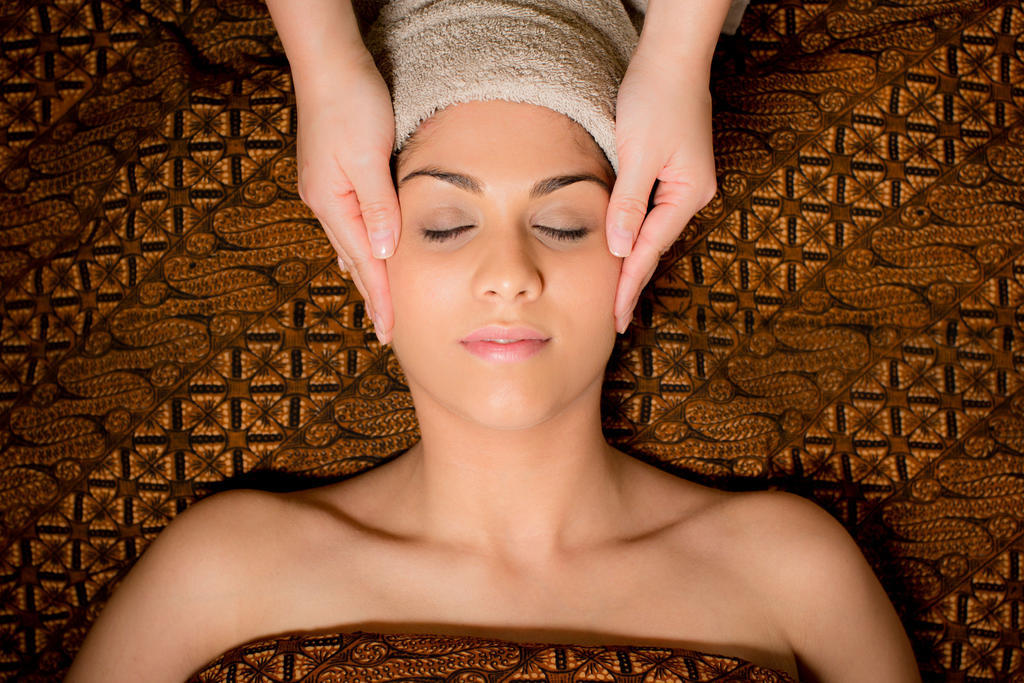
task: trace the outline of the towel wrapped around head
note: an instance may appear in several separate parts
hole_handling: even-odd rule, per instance
[[[583,127],[604,152],[616,173],[618,169],[614,129],[617,90],[638,41],[636,29],[620,0],[392,0],[382,7],[366,38],[367,45],[391,91],[396,122],[395,151],[399,151],[422,122],[449,105],[471,101],[502,100],[540,105],[565,115]]]

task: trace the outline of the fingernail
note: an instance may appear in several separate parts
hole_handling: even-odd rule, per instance
[[[374,325],[374,332],[376,337],[378,341],[383,347],[386,343],[383,336],[375,324]]]
[[[395,246],[392,232],[388,230],[374,231],[370,235],[370,239],[374,256],[378,258],[387,258],[392,254]]]
[[[622,316],[619,320],[620,333],[624,333],[632,321],[635,309],[636,302],[631,306],[627,313]]]
[[[343,260],[339,258],[337,262],[340,272],[344,274],[348,272],[348,270]]]
[[[621,227],[614,227],[609,236],[609,246],[610,250],[615,256],[623,258],[628,256],[632,250],[633,242],[633,235],[631,231]]]

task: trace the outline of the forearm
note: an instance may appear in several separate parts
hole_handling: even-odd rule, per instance
[[[297,90],[327,84],[339,77],[338,69],[370,58],[362,39],[351,0],[265,0],[287,55]]]
[[[681,75],[695,75],[708,80],[715,47],[730,6],[730,0],[649,0],[646,16],[637,51],[647,52],[657,56],[670,68],[679,69]]]

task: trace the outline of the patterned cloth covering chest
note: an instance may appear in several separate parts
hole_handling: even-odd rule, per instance
[[[603,647],[518,643],[478,637],[354,632],[346,633],[281,637],[257,641],[232,648],[193,676],[188,683],[216,683],[241,680],[263,683],[286,681],[306,681],[310,682],[439,680],[477,682],[486,680],[574,683],[582,681],[692,683],[731,682],[792,683],[793,679],[784,673],[762,668],[740,659],[673,648],[643,647]]]

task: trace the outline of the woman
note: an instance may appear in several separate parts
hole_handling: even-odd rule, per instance
[[[423,436],[421,443],[390,463],[340,483],[287,495],[240,491],[210,497],[176,519],[134,568],[87,639],[68,680],[180,680],[228,647],[268,634],[329,629],[471,634],[543,642],[673,645],[735,656],[812,681],[915,681],[914,660],[893,608],[854,543],[826,513],[797,497],[779,493],[723,493],[654,469],[609,447],[601,435],[599,405],[603,371],[615,338],[612,310],[620,261],[608,253],[601,228],[612,179],[610,166],[585,132],[562,115],[526,103],[474,102],[448,108],[425,125],[397,167],[404,224],[400,246],[388,264],[395,310],[394,351],[405,369]]]
[[[853,541],[838,524],[816,506],[784,493],[721,493],[664,473],[611,448],[601,434],[600,397],[603,374],[616,335],[615,296],[622,261],[609,252],[603,228],[614,175],[614,156],[568,116],[534,104],[496,100],[451,104],[422,123],[396,162],[402,221],[401,241],[387,265],[395,316],[393,348],[406,373],[422,434],[421,442],[389,463],[344,482],[290,494],[239,491],[212,496],[180,515],[145,553],[94,626],[67,680],[181,680],[226,649],[275,634],[334,630],[465,635],[535,642],[685,648],[753,661],[750,673],[769,681],[773,672],[819,681],[917,681],[910,647],[891,605]],[[203,680],[218,680],[216,665]]]

